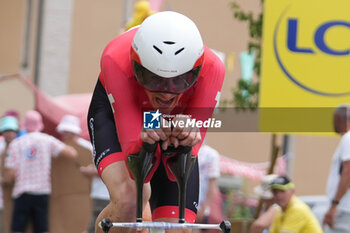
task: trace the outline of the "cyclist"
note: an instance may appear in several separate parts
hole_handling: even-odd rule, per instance
[[[136,197],[136,189],[132,177],[125,163],[126,157],[131,154],[138,154],[144,141],[150,144],[160,142],[155,154],[155,165],[146,179],[143,192],[144,198],[143,203],[150,201],[153,221],[160,221],[177,222],[178,213],[177,198],[177,186],[172,176],[163,164],[160,147],[165,151],[171,143],[176,147],[180,145],[193,147],[192,153],[196,156],[206,132],[205,128],[201,129],[192,126],[184,127],[177,125],[172,129],[164,120],[160,129],[143,129],[143,111],[153,110],[168,115],[184,114],[174,118],[173,122],[189,119],[206,121],[210,118],[217,103],[224,78],[225,70],[223,64],[217,56],[203,44],[201,36],[195,24],[190,19],[183,15],[175,12],[166,11],[151,15],[138,27],[129,30],[110,42],[105,49],[101,58],[101,69],[89,108],[88,119],[89,132],[94,151],[94,160],[100,175],[107,187],[110,195],[110,202],[97,219],[96,223],[107,217],[114,222],[135,221]],[[199,186],[197,163],[189,176],[186,207],[186,221],[193,223],[196,217]],[[102,232],[97,226],[95,232]],[[120,228],[119,232],[126,231]]]

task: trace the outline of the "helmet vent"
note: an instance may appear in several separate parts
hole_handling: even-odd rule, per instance
[[[175,56],[176,55],[183,51],[184,49],[184,47],[175,52]]]
[[[176,43],[172,41],[171,41],[163,41],[163,43],[171,45]]]
[[[162,49],[161,51],[158,47],[157,48],[154,44],[153,47],[155,50],[161,54],[162,54]]]

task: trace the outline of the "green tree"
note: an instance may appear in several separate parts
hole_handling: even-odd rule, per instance
[[[263,13],[262,9],[259,14],[255,15],[251,12],[245,12],[239,5],[236,0],[229,4],[233,12],[233,17],[238,20],[244,22],[248,22],[249,30],[249,34],[250,38],[248,42],[248,51],[250,52],[254,51],[255,55],[254,72],[257,76],[257,80],[246,81],[240,78],[237,83],[237,87],[232,89],[233,95],[233,99],[230,103],[234,104],[236,108],[241,109],[249,109],[254,110],[258,107],[258,103],[260,76],[261,52],[262,35]],[[261,0],[261,8],[264,2],[265,1]]]

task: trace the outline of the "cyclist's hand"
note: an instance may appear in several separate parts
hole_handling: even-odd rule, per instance
[[[162,145],[162,149],[165,150],[167,149],[169,145],[173,145],[176,149],[180,144],[179,138],[178,140],[176,137],[172,136],[170,136],[167,140],[163,141],[161,147]]]
[[[153,144],[161,140],[163,141],[167,141],[171,133],[171,129],[168,122],[161,119],[161,128],[159,129],[142,129],[141,136],[141,140],[144,142],[151,144]]]
[[[165,133],[166,138],[164,141],[162,138],[162,142],[161,146],[163,150],[167,150],[168,146],[171,145],[173,140],[171,140],[171,122],[167,121],[169,120],[164,120],[162,117],[161,121],[162,119],[162,124],[161,124],[163,132]]]
[[[190,117],[185,115],[181,116],[178,116],[173,119],[174,125],[174,127],[171,133],[171,135],[170,139],[175,148],[179,145],[185,146],[189,146],[193,147],[201,141],[201,137],[199,129],[197,127],[186,124],[190,119]],[[179,123],[182,122],[184,123]]]

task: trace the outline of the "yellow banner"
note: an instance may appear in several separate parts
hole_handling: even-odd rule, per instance
[[[282,0],[266,0],[264,13],[261,83],[259,104],[260,110],[260,131],[269,132],[299,133],[310,132],[333,132],[332,117],[334,107],[342,103],[350,103],[350,0]]]

